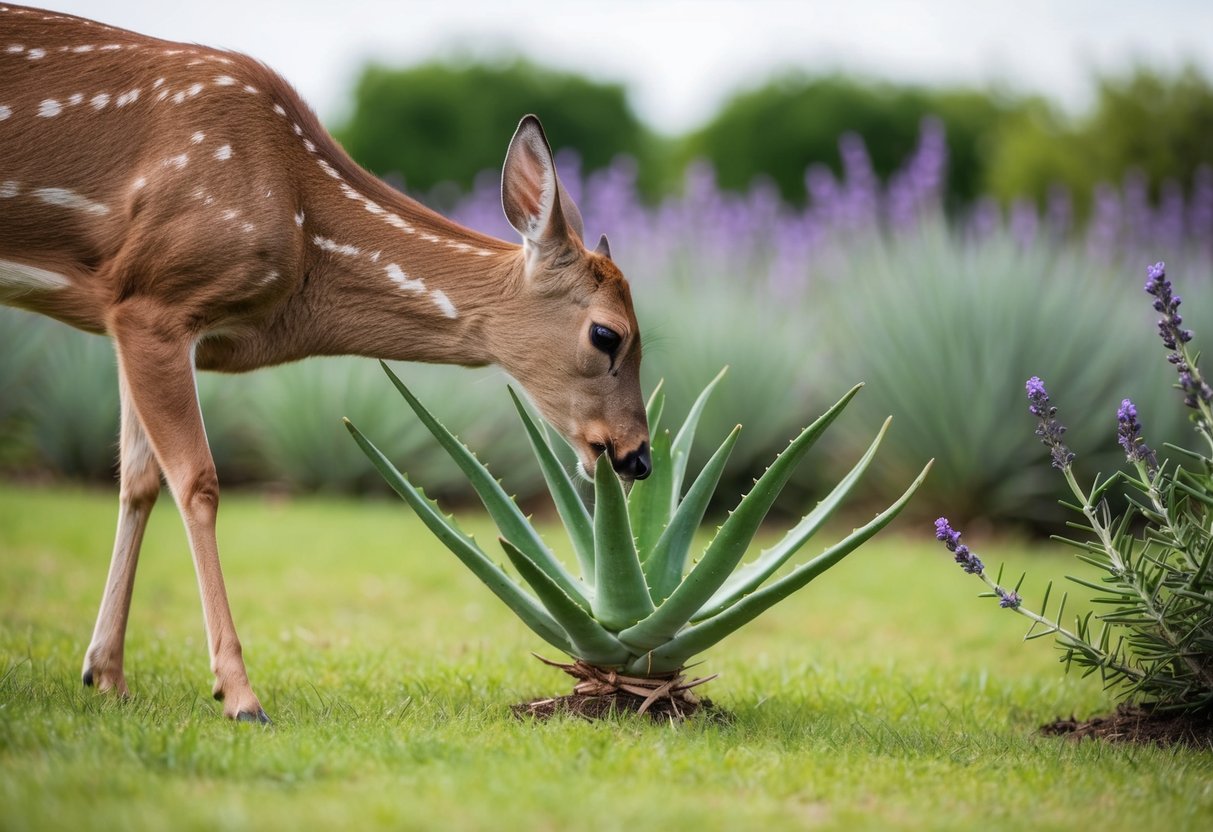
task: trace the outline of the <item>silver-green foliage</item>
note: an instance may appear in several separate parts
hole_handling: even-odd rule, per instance
[[[687,570],[691,544],[741,428],[733,429],[684,494],[682,488],[697,422],[720,375],[701,393],[680,431],[659,430],[665,395],[658,388],[648,405],[653,457],[653,475],[634,484],[629,494],[605,460],[594,469],[594,513],[587,512],[567,471],[559,461],[542,427],[515,395],[514,401],[577,557],[581,575],[575,577],[554,554],[491,473],[464,444],[440,423],[385,364],[383,368],[414,412],[461,469],[499,529],[501,545],[530,592],[496,563],[347,419],[347,428],[384,478],[441,541],[542,639],[575,658],[640,675],[670,673],[821,574],[882,529],[901,511],[928,473],[929,463],[892,505],[808,562],[773,581],[767,581],[820,528],[867,469],[885,432],[884,427],[844,480],[777,544],[744,567],[737,569],[770,508],[807,452],[861,389],[858,384],[789,444],[730,513],[696,562]]]

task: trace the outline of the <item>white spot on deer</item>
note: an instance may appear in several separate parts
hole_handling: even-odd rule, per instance
[[[259,282],[263,285],[268,285],[276,280],[281,276],[277,270],[270,270]]]
[[[243,88],[243,91],[249,94],[258,94],[258,89],[251,85],[246,84]]]
[[[94,109],[99,111],[108,105],[110,101],[110,95],[106,93],[97,93],[91,100],[91,105]]]
[[[186,95],[184,91],[180,91],[172,96],[173,103],[178,104],[182,103],[185,99]]]
[[[318,159],[317,161],[320,167],[324,170],[326,174],[335,179],[341,180],[342,178],[340,174],[335,170],[329,162],[323,159]]]
[[[86,53],[94,51],[95,47],[94,45],[82,45],[71,48],[71,52],[78,54]]]
[[[40,103],[38,114],[41,117],[48,118],[58,116],[62,111],[62,107],[59,101],[52,99],[46,99]]]
[[[189,87],[186,92],[187,97],[195,97],[205,88],[205,84],[196,82]]]
[[[205,133],[198,131],[193,133],[190,140],[192,144],[199,144],[203,142],[205,138]]]
[[[120,50],[124,47],[119,44],[106,44],[99,47],[99,51],[116,51]]]
[[[312,153],[316,153],[316,145],[311,141],[307,139],[303,139],[303,143],[308,152]]]
[[[273,107],[273,111],[277,114],[284,117],[286,116],[286,112],[283,107],[279,104],[275,104]]]
[[[214,78],[214,83],[218,86],[232,86],[237,84],[236,80],[230,76],[226,75],[221,75]]]
[[[165,159],[162,164],[166,167],[174,167],[178,169],[181,169],[185,167],[189,160],[188,153],[182,153]]]
[[[158,102],[164,100],[170,93],[170,89],[166,88],[161,90],[156,99]]]
[[[41,188],[33,191],[32,196],[46,204],[79,210],[87,213],[101,215],[107,214],[111,211],[107,206],[89,199],[74,191],[62,188]]]
[[[305,219],[305,215],[302,210],[295,214],[294,220],[297,227],[302,227]]]
[[[203,60],[199,59],[188,61],[187,66],[194,66],[201,65],[205,63]]]
[[[361,201],[365,199],[362,194],[343,181],[340,184],[340,188],[344,196],[355,201]]]
[[[76,106],[82,103],[84,99],[84,95],[81,93],[75,93],[69,97],[68,102],[69,106]]]
[[[384,209],[376,203],[368,199],[367,199],[364,206],[368,212],[377,215],[382,215],[385,213],[385,209]]]
[[[167,49],[163,51],[163,54],[169,56],[173,56],[181,54],[184,54],[185,50],[177,49]]]
[[[12,115],[12,111],[11,107],[4,105],[0,105],[0,121],[6,120]]]
[[[362,250],[355,246],[344,244],[340,244],[333,240],[316,234],[312,239],[313,243],[322,250],[353,257],[362,254]]]
[[[163,77],[158,79],[153,83],[152,88],[153,90],[157,89],[164,85],[165,81]]]
[[[250,222],[245,221],[240,228],[246,233],[251,233],[255,230],[255,226]]]
[[[297,122],[292,125],[293,132],[298,136],[302,136],[303,132],[302,128]]]
[[[139,191],[147,185],[147,179],[143,176],[139,176],[132,181],[131,188],[132,191]]]
[[[413,278],[406,273],[396,263],[390,263],[385,267],[385,271],[388,277],[402,289],[411,293],[420,294],[426,291],[423,280]]]
[[[231,146],[228,144],[224,144],[215,150],[213,156],[218,160],[223,161],[229,159],[233,154]]]
[[[70,285],[69,279],[60,274],[13,261],[0,260],[0,294],[17,294],[35,290],[50,291],[61,289]]]
[[[225,209],[221,215],[224,220],[231,221],[235,219],[240,215],[240,211],[236,209]]]
[[[32,60],[39,60],[46,56],[46,50],[41,48],[33,48],[27,51],[27,59]]]
[[[436,243],[442,242],[441,238],[429,233],[424,232],[420,234],[421,238],[427,242]]]
[[[385,221],[397,228],[409,234],[414,234],[415,230],[412,225],[395,213],[389,213],[384,217]]]
[[[19,54],[25,51],[25,47],[22,45],[16,44],[12,44],[7,47],[5,51],[9,54]]]
[[[136,88],[119,95],[115,101],[115,106],[121,108],[136,101],[140,94],[140,89]]]
[[[19,191],[19,186],[17,182],[9,180],[9,181],[0,182],[0,198],[12,198],[18,195]]]
[[[447,318],[454,319],[458,317],[457,311],[447,295],[442,290],[431,290],[430,295],[431,299]]]

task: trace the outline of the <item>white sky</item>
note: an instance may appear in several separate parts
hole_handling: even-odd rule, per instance
[[[404,66],[441,54],[521,52],[538,61],[625,83],[641,116],[657,129],[674,132],[697,126],[731,92],[785,67],[850,70],[896,80],[953,84],[997,82],[1016,90],[1043,92],[1077,109],[1088,100],[1094,70],[1119,70],[1139,61],[1170,68],[1189,58],[1213,75],[1213,2],[1205,0],[1018,0],[1014,2],[858,0],[715,0],[644,2],[637,0],[527,0],[448,0],[439,3],[410,0],[209,0],[189,3],[149,0],[44,0],[43,6],[166,38],[237,49],[263,59],[290,80],[326,121],[340,118],[358,67],[368,58]]]

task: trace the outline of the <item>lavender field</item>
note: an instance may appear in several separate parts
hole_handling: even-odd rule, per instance
[[[1126,395],[1137,401],[1151,444],[1185,439],[1188,429],[1142,289],[1147,264],[1164,258],[1182,296],[1196,343],[1213,343],[1213,170],[1202,169],[1190,190],[1133,176],[1098,188],[1089,211],[1080,211],[1064,190],[1054,189],[1044,205],[983,199],[968,205],[943,204],[949,149],[940,123],[925,120],[917,146],[896,174],[880,182],[859,136],[840,137],[841,176],[817,165],[806,171],[807,204],[786,205],[771,185],[758,182],[746,194],[722,190],[707,163],[690,165],[680,191],[653,204],[640,197],[634,163],[625,158],[583,177],[575,154],[558,154],[563,179],[582,209],[588,235],[609,234],[614,256],[631,281],[644,336],[646,390],[664,377],[672,416],[681,418],[695,392],[725,364],[730,366],[717,416],[701,428],[704,449],[739,421],[745,428],[721,492],[738,494],[802,424],[857,380],[868,383],[853,408],[863,415],[838,426],[836,442],[802,471],[784,508],[796,512],[864,447],[887,414],[895,418],[869,500],[886,499],[930,456],[938,462],[917,503],[922,511],[1011,521],[1048,515],[1057,492],[1026,414],[1018,421],[1024,378],[1045,376],[1068,423],[1081,469],[1109,471],[1117,464],[1116,407]],[[458,475],[405,416],[375,362],[353,358],[313,360],[239,377],[203,376],[199,390],[221,478],[230,483],[272,483],[291,490],[361,491],[376,488],[375,476],[339,424],[348,415],[369,434],[388,438],[386,450],[440,495],[463,498]],[[112,352],[107,341],[10,309],[0,309],[0,466],[9,471],[108,481],[116,454],[117,398]],[[498,373],[407,365],[396,369],[481,454],[521,498],[542,488]],[[499,172],[489,170],[449,209],[456,219],[481,231],[513,239],[500,209]]]

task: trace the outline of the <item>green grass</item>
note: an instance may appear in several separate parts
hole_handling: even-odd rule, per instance
[[[566,691],[570,680],[528,656],[546,649],[433,540],[401,503],[226,496],[220,515],[220,548],[251,679],[276,726],[268,730],[225,722],[209,696],[210,682],[197,592],[180,522],[166,497],[151,520],[137,584],[125,664],[133,698],[120,702],[80,688],[79,669],[104,580],[116,513],[113,493],[0,487],[0,828],[211,829],[566,829],[709,828],[940,829],[1007,828],[1196,829],[1213,827],[1213,753],[1060,741],[1036,736],[1035,727],[1054,716],[1106,711],[1111,703],[1094,681],[1063,677],[1049,644],[1021,644],[1022,620],[973,595],[980,584],[954,567],[923,525],[881,539],[707,654],[701,673],[722,673],[706,692],[737,717],[731,725],[656,726],[640,721],[523,723],[507,713],[513,701]],[[1076,562],[1059,552],[1004,541],[979,548],[987,563],[1008,562],[1031,573],[1023,593],[1030,599]],[[493,540],[488,524],[480,523],[477,536]]]

